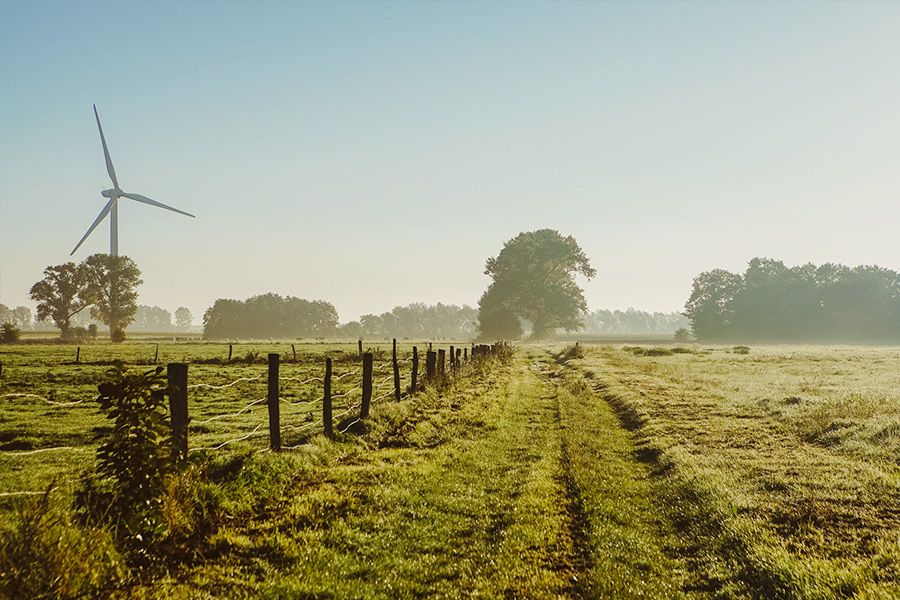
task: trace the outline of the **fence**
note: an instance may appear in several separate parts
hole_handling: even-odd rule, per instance
[[[171,363],[167,365],[168,395],[174,455],[183,460],[190,452],[220,450],[231,444],[268,434],[270,444],[262,450],[278,451],[299,448],[304,442],[291,446],[282,446],[283,429],[314,433],[313,428],[320,425],[322,434],[333,440],[338,432],[344,434],[369,416],[372,406],[391,398],[395,401],[414,395],[428,386],[443,383],[460,374],[464,366],[477,363],[488,357],[509,351],[509,344],[474,345],[470,348],[452,348],[449,352],[449,364],[446,350],[433,351],[429,342],[426,354],[426,371],[423,377],[420,373],[420,355],[417,347],[413,345],[411,355],[403,359],[398,358],[396,341],[394,339],[387,374],[376,370],[372,351],[359,354],[361,365],[341,374],[335,374],[333,358],[325,357],[322,377],[280,377],[281,354],[269,354],[266,372],[217,385],[206,383],[189,383],[189,365],[185,363]],[[190,390],[222,390],[247,382],[261,381],[265,374],[267,385],[266,395],[250,402],[235,412],[214,415],[195,421],[189,419],[188,402]],[[248,413],[264,404],[267,410],[267,419],[259,423],[250,431],[211,446],[192,448],[188,447],[188,432],[191,425],[202,425]],[[321,403],[321,422],[315,421],[300,425],[282,423],[281,407],[314,404]],[[283,382],[293,382],[301,386],[322,381],[321,396],[314,399],[291,401],[280,397],[280,387]],[[55,407],[73,406],[85,402],[84,398],[70,402],[61,402],[32,393],[3,393],[0,387],[0,398],[35,398]],[[88,451],[84,447],[60,446],[15,452],[4,452],[3,456],[29,456],[55,451]],[[334,401],[351,397],[356,391],[362,391],[359,400],[348,404],[335,414]],[[0,492],[0,497],[38,495],[44,491]],[[334,393],[335,385],[351,384],[356,376],[360,382],[340,393]],[[401,375],[409,377],[409,386],[404,390]],[[408,365],[408,372],[401,374],[401,365]],[[0,383],[3,379],[3,365],[0,361]],[[292,344],[292,355],[296,364],[296,351]],[[363,348],[361,339],[357,348]],[[76,350],[76,362],[80,352]],[[350,415],[356,411],[355,419]]]
[[[362,339],[358,343],[362,367],[336,376],[333,372],[333,360],[329,357],[325,357],[322,381],[322,397],[318,400],[292,402],[289,404],[309,404],[321,402],[321,431],[328,438],[335,439],[335,422],[358,409],[358,416],[344,425],[338,432],[347,433],[355,425],[369,417],[372,405],[390,398],[398,402],[406,395],[414,395],[428,385],[446,381],[458,374],[467,363],[480,361],[507,351],[509,347],[506,343],[487,345],[472,345],[472,350],[450,347],[448,364],[447,349],[428,350],[426,354],[426,370],[424,381],[420,381],[418,348],[413,345],[411,357],[403,360],[398,359],[396,338],[394,338],[390,363],[390,373],[385,377],[375,381],[374,353],[362,351]],[[259,424],[249,433],[230,439],[211,447],[192,449],[197,450],[218,450],[229,444],[265,434],[264,426],[268,423],[269,449],[275,452],[300,446],[282,447],[282,433],[284,426],[307,432],[318,423],[311,423],[301,426],[281,424],[282,400],[279,393],[281,382],[292,378],[279,378],[280,354],[270,352],[268,356],[266,396],[251,402],[237,412],[213,416],[197,423],[207,423],[217,419],[239,415],[263,403],[267,406],[267,421]],[[263,374],[250,378],[241,378],[220,386],[188,383],[188,365],[184,363],[170,363],[167,369],[173,446],[177,456],[184,457],[191,451],[188,447],[188,390],[199,387],[223,388],[232,386],[241,381],[261,380]],[[360,400],[338,414],[333,414],[333,401],[357,390],[361,390]],[[360,384],[340,394],[332,394],[333,383],[354,376],[360,376]],[[404,392],[401,381],[400,364],[410,363],[409,386]],[[391,382],[390,389],[375,395]],[[299,382],[304,385],[316,379],[311,378]]]

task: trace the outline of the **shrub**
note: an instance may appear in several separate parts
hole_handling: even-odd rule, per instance
[[[10,344],[19,341],[21,334],[21,330],[13,324],[8,322],[0,326],[0,343]]]
[[[92,339],[96,339],[98,335],[98,328],[96,324],[95,323],[91,323],[87,328],[87,332],[88,336]]]
[[[143,565],[153,561],[152,546],[165,536],[164,501],[168,478],[175,470],[170,438],[170,427],[165,410],[166,386],[161,367],[141,374],[126,374],[121,361],[108,371],[108,380],[99,386],[101,410],[115,422],[108,438],[98,448],[96,473],[84,477],[76,494],[76,504],[87,519],[106,521],[113,525],[117,541],[135,563]]]
[[[673,335],[674,341],[679,342],[686,342],[691,340],[692,338],[690,331],[684,327],[680,327],[675,331]]]
[[[575,345],[568,347],[562,351],[559,355],[559,360],[566,361],[571,359],[584,358],[584,350],[579,344],[575,344]]]

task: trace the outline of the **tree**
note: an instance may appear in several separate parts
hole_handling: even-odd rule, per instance
[[[44,271],[44,278],[33,285],[30,291],[30,296],[37,304],[37,318],[41,321],[49,319],[53,321],[61,333],[61,337],[65,340],[69,338],[72,318],[91,304],[90,292],[87,288],[87,271],[83,265],[76,265],[73,261],[62,265],[48,266]]]
[[[487,340],[510,339],[518,339],[524,334],[520,318],[508,307],[500,299],[492,285],[482,296],[479,302],[479,308],[477,326],[480,333],[479,338]]]
[[[140,279],[141,273],[136,264],[128,257],[103,254],[95,254],[88,257],[83,263],[86,270],[88,294],[92,301],[91,316],[109,326],[111,340],[118,341],[123,338],[125,328],[133,321],[137,308],[137,295],[136,288],[144,282]]]
[[[513,323],[510,315],[532,323],[532,337],[542,338],[559,328],[571,331],[581,328],[581,319],[587,308],[582,290],[575,281],[575,276],[579,274],[590,279],[597,275],[588,258],[572,236],[563,236],[556,230],[544,229],[520,234],[506,243],[498,256],[487,260],[485,272],[493,280],[479,303],[479,324],[500,323],[510,327]],[[481,329],[482,337],[489,334]]]
[[[173,327],[171,319],[172,316],[170,312],[158,306],[153,306],[139,305],[135,313],[131,328],[135,330],[159,332],[166,332],[171,331]]]
[[[21,329],[30,329],[32,325],[32,314],[31,310],[24,306],[19,306],[12,310],[12,323]]]
[[[193,316],[190,310],[186,307],[181,306],[177,308],[174,314],[176,327],[181,330],[185,330],[189,329],[193,321]]]
[[[833,264],[786,267],[783,262],[764,258],[753,258],[743,275],[716,270],[701,274],[695,279],[691,296],[684,308],[697,339],[772,342],[820,342],[883,343],[900,341],[900,273],[875,266],[860,266],[852,268]]]
[[[21,329],[20,329],[12,323],[7,322],[0,325],[0,343],[9,344],[17,342],[21,335]]]
[[[212,307],[206,310],[203,317],[204,329],[204,337],[209,339],[224,338],[263,338],[324,337],[336,333],[338,321],[337,311],[331,303],[322,301],[313,301],[292,297],[285,297],[272,293],[250,297],[245,301],[225,299],[217,299]]]

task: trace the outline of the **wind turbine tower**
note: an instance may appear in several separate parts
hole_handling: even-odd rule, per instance
[[[172,211],[190,217],[194,218],[194,215],[156,201],[142,195],[123,191],[119,185],[102,128],[96,106],[94,105],[94,112],[101,140],[108,174],[114,187],[102,191],[101,195],[109,200],[95,220],[73,250],[70,255],[76,252],[87,238],[108,214],[110,218],[110,255],[118,257],[118,200],[123,197],[142,203]]]

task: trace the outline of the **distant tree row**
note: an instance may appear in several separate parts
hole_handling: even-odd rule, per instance
[[[689,326],[689,320],[684,314],[677,312],[647,312],[630,308],[625,311],[617,310],[595,310],[586,314],[583,320],[583,332],[594,334],[671,334],[680,328]]]
[[[272,293],[267,293],[244,300],[218,299],[205,313],[203,319],[204,337],[210,339],[239,338],[263,338],[326,337],[335,335],[338,324],[338,314],[333,304],[323,301],[312,301],[289,296],[285,297]]]
[[[468,306],[448,305],[440,303],[429,305],[422,303],[413,303],[406,306],[398,306],[393,309],[380,315],[368,314],[362,316],[359,321],[352,321],[341,326],[339,332],[340,337],[353,338],[359,337],[368,338],[389,338],[470,340],[474,337],[477,310]]]
[[[811,264],[788,268],[783,262],[764,258],[753,258],[743,276],[720,269],[702,273],[694,279],[692,293],[684,308],[696,338],[703,340],[738,340],[776,342],[861,342],[892,343],[900,342],[900,273],[876,266],[851,267],[830,263],[819,266]]]
[[[185,331],[191,326],[193,317],[191,311],[185,307],[180,307],[175,310],[173,322],[173,314],[166,309],[156,306],[138,305],[131,328],[136,331],[165,332],[178,330]]]
[[[0,325],[9,324],[19,329],[32,329],[32,311],[23,305],[15,308],[11,308],[3,304],[0,304]]]

